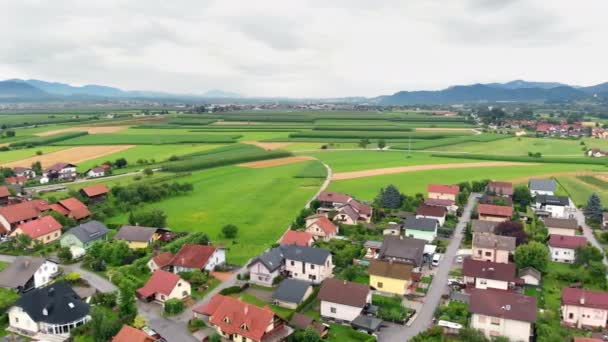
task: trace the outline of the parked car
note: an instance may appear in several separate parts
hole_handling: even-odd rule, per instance
[[[461,255],[457,255],[455,259],[456,263],[462,263],[464,259],[465,258]]]
[[[435,267],[439,266],[439,263],[442,258],[442,254],[437,253],[433,255],[432,263],[430,264]]]

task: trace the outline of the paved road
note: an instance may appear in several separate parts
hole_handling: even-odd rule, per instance
[[[431,325],[434,314],[447,287],[447,280],[449,276],[449,272],[460,246],[463,235],[463,231],[470,219],[471,213],[480,195],[475,193],[470,196],[467,204],[456,228],[452,239],[446,250],[434,277],[422,307],[414,321],[410,326],[392,325],[381,330],[378,339],[381,342],[406,341],[421,332],[425,330]]]
[[[105,180],[124,177],[131,176],[143,173],[143,169],[138,171],[135,171],[126,173],[97,178],[85,178],[77,179],[71,182],[60,183],[44,185],[29,187],[25,188],[25,190],[30,192],[51,191],[55,190],[59,187],[62,187],[71,185],[76,184],[99,180]],[[161,171],[160,167],[153,169],[154,172]]]
[[[144,303],[138,300],[137,303],[139,313],[146,318],[147,324],[149,327],[158,333],[169,342],[192,342],[197,341],[191,333],[187,329],[187,322],[177,322],[172,318],[169,319],[161,316],[162,307],[156,303]],[[189,308],[185,310],[190,314],[190,310]]]
[[[327,171],[327,175],[325,180],[315,195],[306,203],[305,208],[309,208],[311,203],[318,197],[320,193],[326,190],[330,183],[332,178],[333,172],[333,171],[330,166],[324,163],[323,164]]]
[[[598,242],[593,233],[593,229],[586,224],[585,217],[583,213],[580,209],[576,209],[575,216],[579,226],[583,227],[583,234],[590,243],[597,248],[603,251],[602,245]],[[608,267],[608,260],[604,254],[603,263]]]

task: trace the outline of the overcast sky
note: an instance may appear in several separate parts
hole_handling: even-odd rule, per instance
[[[338,96],[374,96],[404,90],[439,89],[452,85],[520,79],[590,85],[608,81],[608,0],[602,0],[317,0],[239,1],[93,0],[79,1],[57,0],[10,0],[0,2],[0,78],[32,78],[64,82],[78,85],[95,83],[133,90],[152,90],[199,94],[211,89],[220,89],[250,96],[329,97]]]

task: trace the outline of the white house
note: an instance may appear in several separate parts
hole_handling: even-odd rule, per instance
[[[191,295],[191,287],[189,283],[173,273],[161,270],[157,270],[152,275],[146,284],[141,288],[136,291],[137,295],[142,299],[146,301],[154,301],[163,304],[168,300],[173,299],[183,300],[187,298]]]
[[[529,190],[533,196],[542,195],[554,195],[556,188],[556,181],[553,179],[530,179],[529,184]]]
[[[405,231],[405,236],[413,238],[425,240],[430,243],[437,237],[437,232],[439,223],[436,219],[424,218],[408,217],[405,221],[404,225]]]
[[[42,287],[51,282],[58,272],[58,264],[42,258],[34,257],[29,257],[19,256],[0,273],[0,287],[14,289],[20,292],[26,292],[36,288]]]
[[[580,329],[605,329],[608,321],[608,293],[577,288],[564,288],[562,290],[561,303],[562,301],[561,309],[562,323]]]
[[[478,289],[491,289],[508,290],[513,287],[517,279],[516,276],[516,265],[513,263],[500,263],[487,261],[477,260],[470,258],[466,258],[464,261],[462,271],[463,269],[464,280],[467,285],[471,285]]]
[[[575,206],[568,197],[561,196],[543,195],[538,195],[535,199],[534,205],[533,206],[537,213],[542,213],[550,217],[557,218],[574,218]]]
[[[49,167],[44,170],[42,177],[49,181],[60,180],[68,180],[75,179],[77,174],[76,170],[77,166],[73,164],[69,163],[57,163]]]
[[[197,270],[212,271],[218,266],[225,264],[225,250],[222,248],[217,248],[211,245],[184,244],[167,265],[174,273],[184,272]]]
[[[318,293],[318,298],[321,302],[320,309],[321,317],[339,322],[351,322],[356,318],[361,315],[364,310],[371,302],[371,292],[368,285],[351,282],[333,278],[329,278],[324,281]]]
[[[550,235],[550,238],[547,244],[548,244],[550,253],[550,257],[552,261],[566,263],[573,263],[575,259],[576,253],[576,249],[583,246],[587,245],[587,239],[583,236]]]
[[[327,278],[331,277],[333,273],[333,267],[332,256],[330,251],[324,249],[300,246],[291,245],[287,246],[281,246],[285,262],[285,272],[289,278],[298,279],[310,282],[314,284],[318,284],[322,282]]]
[[[31,179],[36,177],[36,173],[33,169],[24,167],[14,167],[13,169],[13,173],[18,177],[26,177],[27,179]]]
[[[263,286],[272,286],[274,279],[281,275],[285,267],[284,262],[283,250],[279,247],[276,247],[256,257],[249,263],[247,267],[250,274],[250,281],[251,283]]]
[[[101,167],[96,167],[86,171],[85,173],[88,178],[94,178],[101,177],[105,176],[106,170],[105,168]]]

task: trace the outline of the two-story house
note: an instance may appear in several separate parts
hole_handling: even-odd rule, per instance
[[[368,267],[369,281],[370,286],[378,291],[397,295],[401,296],[406,295],[411,293],[413,280],[412,277],[413,266],[406,264],[389,261],[373,260]]]
[[[549,246],[550,257],[552,261],[566,263],[573,263],[575,259],[576,255],[576,249],[587,245],[587,239],[583,236],[550,235],[549,241],[547,242],[548,248]]]
[[[451,200],[455,202],[460,189],[458,185],[431,184],[428,184],[427,187],[428,198],[433,199]]]
[[[250,274],[250,281],[251,283],[263,286],[272,286],[275,279],[280,275],[281,275],[284,269],[284,258],[282,248],[275,247],[251,260],[247,267]]]
[[[513,263],[498,263],[487,261],[476,260],[471,258],[466,258],[463,263],[463,268],[462,268],[465,284],[480,289],[493,289],[508,290],[512,288],[518,280],[516,276],[516,265]]]
[[[568,197],[562,196],[542,195],[538,195],[535,199],[533,206],[537,214],[542,216],[546,216],[554,218],[574,218],[575,209],[576,209],[574,205]]]
[[[26,292],[36,288],[42,287],[50,283],[58,273],[59,269],[57,263],[39,257],[19,256],[0,273],[0,287],[5,288],[13,289],[19,292]]]
[[[64,163],[60,162],[53,165],[43,170],[43,174],[41,179],[41,183],[45,183],[51,181],[72,180],[76,178],[77,174],[76,170],[77,166],[73,164],[69,163]]]
[[[195,270],[206,271],[213,271],[218,266],[225,264],[226,259],[225,254],[225,250],[211,245],[184,244],[167,265],[166,268],[174,273],[186,272]]]
[[[142,288],[137,289],[136,293],[140,299],[148,302],[153,301],[163,304],[168,300],[173,299],[184,300],[191,295],[191,287],[189,283],[181,278],[176,274],[157,269]]]
[[[513,208],[510,206],[505,206],[486,204],[479,204],[477,210],[480,220],[488,221],[503,222],[510,220],[513,215]]]
[[[379,254],[378,258],[384,260],[404,263],[413,265],[416,269],[423,266],[423,260],[426,240],[417,239],[400,236],[396,236],[386,235],[384,238]]]
[[[578,230],[578,223],[576,219],[570,218],[565,219],[563,218],[557,218],[547,217],[543,219],[543,222],[548,231],[549,235],[555,234],[556,235],[575,236]]]
[[[109,230],[102,222],[92,220],[72,228],[62,235],[60,242],[61,247],[69,247],[71,250],[73,255],[83,255],[90,246],[97,241],[106,241]]]
[[[534,326],[537,316],[537,307],[536,298],[516,293],[496,290],[471,289],[470,294],[469,311],[472,315],[470,322],[470,327],[479,330],[488,338],[503,336],[514,342],[529,342],[534,333]]]
[[[32,179],[36,177],[36,173],[33,169],[26,167],[14,167],[13,170],[14,176],[19,177],[24,177],[28,179]]]
[[[32,247],[36,241],[42,244],[47,244],[55,241],[59,239],[61,235],[61,230],[63,227],[56,219],[49,215],[19,225],[11,234],[11,236],[16,236],[22,234],[29,236],[32,240]]]
[[[333,272],[333,264],[331,252],[325,249],[290,245],[281,247],[285,261],[285,272],[289,278],[299,279],[310,282],[317,285],[327,278],[332,276]]]
[[[371,303],[371,291],[367,285],[347,281],[333,278],[328,278],[322,284],[317,297],[321,302],[320,309],[321,317],[339,322],[351,322],[361,315],[366,307]]]
[[[493,181],[489,182],[486,189],[487,193],[499,196],[506,197],[511,197],[513,194],[513,184],[509,182]]]
[[[509,263],[509,256],[514,252],[516,245],[516,237],[503,236],[487,233],[474,233],[472,243],[472,257],[474,260],[489,261],[499,263]]]
[[[447,212],[446,208],[438,206],[431,206],[423,204],[417,207],[416,212],[416,218],[422,218],[433,219],[438,222],[439,226],[443,226],[445,222]]]
[[[321,214],[317,214],[306,218],[306,227],[305,231],[313,235],[318,239],[323,239],[321,240],[327,241],[335,237],[339,231],[339,227],[332,222],[327,216]]]
[[[439,226],[439,222],[435,219],[429,218],[425,218],[409,217],[405,220],[404,225],[405,231],[405,236],[412,238],[425,240],[430,243],[437,237],[437,231]]]
[[[585,289],[575,288],[563,288],[561,296],[561,311],[562,323],[580,329],[586,328],[597,329],[595,328],[603,329],[607,327],[608,319],[608,292],[593,291]]]

